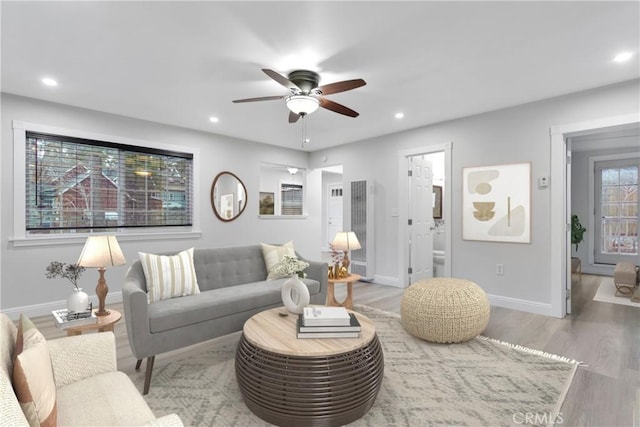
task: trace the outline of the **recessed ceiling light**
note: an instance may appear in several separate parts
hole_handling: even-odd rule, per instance
[[[57,81],[52,78],[46,77],[41,80],[43,84],[53,87],[58,85]]]
[[[213,123],[217,123],[219,122],[219,118],[217,117],[213,117],[213,116],[209,118],[209,121]]]
[[[629,60],[634,55],[630,52],[624,52],[620,53],[614,57],[614,62],[618,62],[619,63],[624,62]]]
[[[395,118],[398,119],[402,119],[404,117],[404,113],[400,112],[399,112],[395,114]]]

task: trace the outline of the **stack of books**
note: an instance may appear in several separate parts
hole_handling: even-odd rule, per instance
[[[71,312],[66,309],[62,309],[58,310],[53,310],[52,314],[55,320],[56,328],[63,329],[97,323],[97,317],[91,309],[81,312]]]
[[[343,307],[305,307],[303,313],[298,317],[297,324],[297,338],[307,339],[328,338],[357,338],[362,327],[354,314],[350,313]]]

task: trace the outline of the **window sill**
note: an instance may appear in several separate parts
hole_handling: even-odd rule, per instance
[[[259,219],[267,219],[271,220],[276,219],[274,220],[293,219],[307,219],[309,215],[258,215]]]
[[[46,246],[69,245],[83,244],[88,236],[93,234],[67,234],[69,235],[41,236],[17,237],[8,239],[14,247]],[[181,231],[177,232],[127,233],[123,234],[115,233],[119,242],[134,241],[173,240],[186,239],[194,239],[202,237],[202,231]]]

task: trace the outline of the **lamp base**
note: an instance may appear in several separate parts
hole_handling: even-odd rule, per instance
[[[98,271],[100,275],[96,288],[96,294],[98,298],[99,306],[95,313],[96,316],[106,316],[111,313],[105,309],[105,302],[106,296],[109,290],[104,276],[106,269],[104,268],[99,268]]]
[[[350,261],[348,255],[348,251],[344,251],[344,254],[342,262],[342,266],[348,271],[350,263]]]

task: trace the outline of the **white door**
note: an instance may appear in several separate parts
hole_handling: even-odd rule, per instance
[[[433,277],[433,207],[432,168],[431,162],[425,160],[423,155],[408,158],[410,175],[409,180],[409,256],[410,263],[409,268],[409,274],[410,284],[422,279],[428,279]]]
[[[326,240],[328,243],[332,242],[337,232],[343,231],[343,188],[342,184],[328,184],[327,211],[327,233]]]

